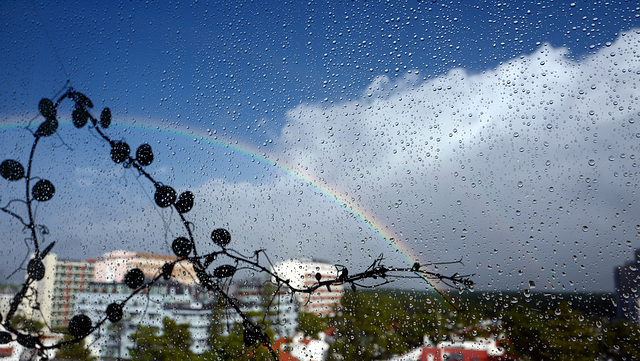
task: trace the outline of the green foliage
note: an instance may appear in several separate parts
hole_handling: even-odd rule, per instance
[[[21,314],[15,313],[11,319],[11,325],[14,329],[21,330],[33,335],[44,329],[45,325],[41,322],[27,317]]]
[[[602,330],[603,334],[601,345],[601,352],[608,359],[617,361],[640,360],[640,328],[624,320],[621,320],[613,324],[604,326]]]
[[[345,292],[339,311],[339,315],[332,318],[330,323],[335,329],[336,341],[331,345],[330,355],[334,357],[339,354],[343,360],[363,360],[384,359],[396,354],[404,353],[409,350],[405,338],[398,330],[406,320],[406,314],[398,301],[390,296],[376,293],[370,294],[363,292]]]
[[[136,331],[132,336],[134,345],[129,351],[132,361],[164,361],[187,360],[195,361],[199,359],[190,349],[193,342],[191,336],[188,324],[178,324],[172,319],[165,317],[163,320],[163,326],[161,330],[155,327],[143,326],[139,325]]]
[[[93,361],[97,360],[97,357],[93,356],[85,344],[85,340],[84,339],[79,342],[75,342],[62,346],[57,352],[54,360],[84,361]],[[70,335],[65,335],[63,342],[72,340],[75,338]]]
[[[210,330],[209,343],[210,349],[203,353],[201,357],[203,361],[225,361],[274,360],[266,347],[260,344],[252,346],[245,345],[243,328],[241,324],[228,325],[226,321],[225,308],[225,304],[222,298],[217,298],[212,315]],[[264,319],[264,313],[246,313],[255,321]],[[273,344],[273,334],[268,330],[267,335]]]
[[[572,309],[568,303],[561,303],[557,309],[541,312],[521,306],[515,307],[507,312],[503,318],[507,337],[512,342],[507,347],[509,353],[527,360],[543,360],[574,361],[598,359],[600,355],[599,336],[602,332],[597,329],[597,321],[584,316],[580,311]]]
[[[238,324],[232,326],[227,335],[220,333],[212,334],[210,338],[210,350],[206,351],[202,356],[203,361],[242,361],[259,360],[272,361],[273,359],[268,349],[264,346],[259,344],[254,346],[245,346],[242,325]]]
[[[328,328],[328,319],[319,316],[312,313],[304,312],[300,312],[298,315],[298,327],[297,331],[302,333],[306,337],[313,338],[317,337],[318,333],[326,331]]]

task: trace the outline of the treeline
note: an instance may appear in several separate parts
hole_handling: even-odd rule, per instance
[[[378,290],[347,291],[334,316],[324,318],[304,313],[299,315],[299,331],[314,339],[319,332],[330,330],[331,342],[328,360],[382,360],[408,352],[423,345],[425,335],[433,342],[472,340],[477,337],[497,337],[509,355],[518,360],[640,360],[640,331],[637,326],[611,319],[615,308],[611,294],[564,294],[485,292],[475,292],[449,296],[447,301],[432,293],[382,289]],[[209,344],[201,346],[207,350],[199,356],[191,351],[192,341],[187,327],[166,319],[161,329],[140,326],[133,336],[134,347],[131,351],[132,360],[141,361],[182,359],[196,361],[223,360],[272,360],[264,346],[246,340],[248,336],[240,325],[232,326],[230,332],[223,332],[226,316],[219,308],[213,315]],[[271,344],[278,345],[275,339]]]
[[[374,292],[346,293],[343,307],[349,316],[336,318],[337,337],[331,351],[336,352],[334,359],[354,360],[363,359],[382,359],[411,350],[427,335],[435,343],[441,341],[472,340],[476,337],[498,337],[509,355],[519,360],[556,360],[560,361],[603,360],[640,360],[640,328],[625,321],[615,320],[615,296],[610,293],[474,292],[447,295],[448,301],[433,293],[390,290],[379,290]],[[372,322],[386,326],[387,336],[377,337],[377,333],[367,326]],[[377,321],[366,321],[371,314],[377,315]],[[359,346],[359,334],[363,342]]]

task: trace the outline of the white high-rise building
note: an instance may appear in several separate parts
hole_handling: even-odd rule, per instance
[[[284,280],[289,280],[292,286],[299,289],[311,287],[318,284],[317,275],[319,274],[322,280],[339,278],[338,270],[334,265],[316,261],[291,259],[274,265],[272,271]],[[305,293],[296,293],[297,300],[300,305],[300,310],[322,316],[326,316],[333,315],[341,300],[344,292],[344,285],[332,285],[329,287],[320,287],[311,294]]]
[[[31,288],[30,295],[36,297],[26,297],[24,301],[34,303],[24,308],[26,317],[43,322],[54,329],[67,327],[69,320],[73,317],[76,295],[86,289],[89,282],[93,280],[93,260],[79,261],[59,259],[56,254],[50,253],[43,259],[45,274],[43,279],[34,283]]]

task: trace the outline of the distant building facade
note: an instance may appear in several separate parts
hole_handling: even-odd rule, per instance
[[[268,321],[269,327],[274,333],[275,339],[285,338],[289,338],[293,337],[297,328],[298,303],[296,298],[292,299],[292,295],[281,289],[280,290],[265,288],[269,283],[262,278],[251,278],[247,279],[235,280],[228,286],[227,292],[233,299],[235,304],[244,314],[249,316],[255,323],[260,323],[265,319]],[[224,319],[223,335],[226,335],[233,330],[235,326],[242,324],[242,318],[231,305],[226,305]]]
[[[43,322],[53,329],[66,328],[69,320],[73,318],[77,293],[85,292],[90,282],[113,283],[122,283],[126,272],[135,267],[140,268],[148,279],[156,275],[164,263],[177,260],[175,256],[117,250],[113,252],[107,253],[99,259],[88,259],[84,261],[61,259],[56,254],[50,253],[42,260],[45,267],[45,278],[33,284],[25,301],[33,304],[23,308],[32,312],[24,316]],[[174,267],[172,279],[186,285],[194,285],[195,283],[191,265],[183,262]]]
[[[67,327],[69,321],[73,315],[75,305],[76,295],[80,292],[84,291],[93,277],[94,265],[93,260],[79,261],[59,259],[56,254],[49,253],[43,260],[45,268],[45,277],[33,285],[30,291],[35,297],[38,307],[34,308],[39,310],[26,316],[35,320],[39,320],[54,329]],[[33,307],[26,307],[25,309],[33,310]]]
[[[334,265],[326,263],[308,260],[301,260],[291,259],[274,265],[272,271],[284,280],[290,280],[292,286],[299,289],[313,286],[318,284],[316,277],[318,273],[322,279],[333,279],[338,277],[338,271]],[[333,285],[330,287],[320,287],[311,294],[301,293],[296,294],[297,300],[300,305],[300,311],[312,313],[321,316],[329,316],[335,314],[335,310],[340,304],[344,291],[344,285]]]
[[[626,263],[625,265],[617,267],[614,275],[615,281],[617,304],[617,319],[625,319],[634,324],[640,326],[640,296],[639,292],[640,284],[640,249],[636,249],[635,254],[635,260]]]
[[[180,324],[188,324],[193,341],[191,351],[197,354],[202,354],[208,347],[209,326],[211,321],[212,307],[208,294],[198,286],[171,282],[156,282],[154,286],[132,297],[125,305],[123,309],[124,313],[122,320],[116,323],[105,322],[98,331],[89,336],[88,344],[92,353],[103,360],[130,359],[129,350],[134,346],[131,336],[135,333],[138,325],[161,328],[163,318],[168,317]],[[131,290],[126,285],[119,283],[102,283],[92,282],[86,291],[79,294],[76,303],[76,313],[89,316],[94,324],[104,317],[107,306],[114,302],[121,302],[131,294]]]
[[[121,250],[105,253],[100,259],[95,261],[93,280],[100,283],[122,283],[127,272],[133,268],[138,268],[142,270],[146,278],[152,278],[158,274],[160,269],[165,263],[175,261],[177,258],[171,255],[164,255],[149,253],[144,253]],[[195,278],[192,266],[187,262],[181,262],[175,266],[171,278],[180,283],[187,285],[191,285],[195,284]]]

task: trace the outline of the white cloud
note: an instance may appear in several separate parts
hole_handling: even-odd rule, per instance
[[[535,53],[512,60],[482,74],[469,74],[458,68],[441,77],[406,87],[406,80],[394,85],[387,77],[377,77],[360,98],[329,106],[305,104],[290,111],[278,143],[288,162],[303,172],[315,175],[347,197],[359,208],[371,213],[417,252],[422,250],[425,260],[446,260],[463,256],[485,286],[524,285],[531,279],[539,284],[581,289],[610,288],[613,266],[631,257],[630,248],[640,246],[636,237],[637,212],[634,208],[636,190],[638,94],[640,63],[638,55],[640,36],[635,30],[627,33],[611,45],[578,62],[567,59],[566,50],[544,45]]]

